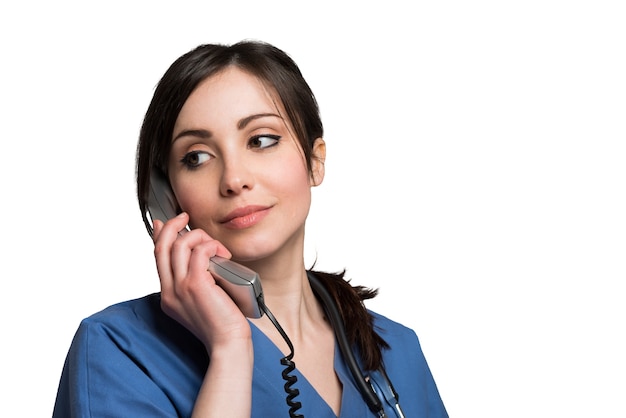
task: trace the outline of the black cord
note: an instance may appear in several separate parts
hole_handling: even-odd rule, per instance
[[[286,402],[289,407],[289,416],[292,418],[303,418],[305,417],[302,415],[295,412],[302,407],[301,402],[294,401],[294,398],[299,395],[299,390],[293,386],[297,381],[297,376],[289,374],[296,368],[295,364],[292,360],[294,356],[294,348],[292,343],[286,333],[271,312],[264,303],[263,300],[259,300],[259,307],[267,316],[274,325],[289,347],[290,352],[287,356],[283,357],[280,361],[282,365],[286,366],[282,373],[282,377],[286,382],[284,385],[285,392],[287,393]]]

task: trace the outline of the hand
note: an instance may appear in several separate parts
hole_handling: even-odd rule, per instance
[[[209,353],[219,348],[228,346],[239,341],[249,343],[251,336],[250,327],[245,317],[233,301],[216,283],[212,276],[208,271],[209,259],[216,255],[227,258],[231,257],[230,252],[219,242],[213,239],[203,230],[197,229],[181,234],[189,220],[187,213],[183,213],[164,224],[157,220],[154,224],[155,257],[161,285],[161,304],[163,311],[187,328],[203,342]]]

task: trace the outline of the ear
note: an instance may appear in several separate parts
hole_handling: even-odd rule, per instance
[[[315,140],[312,149],[312,165],[311,163],[312,172],[311,181],[313,186],[317,186],[321,184],[324,178],[325,172],[325,167],[324,167],[326,155],[326,150],[325,141],[320,137]]]

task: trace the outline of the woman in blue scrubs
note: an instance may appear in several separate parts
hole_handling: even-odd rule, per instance
[[[372,289],[351,285],[339,274],[306,270],[303,257],[305,224],[311,201],[311,189],[323,182],[326,151],[317,103],[295,63],[283,51],[261,42],[243,42],[232,45],[202,45],[175,60],[157,86],[142,126],[137,155],[138,202],[146,224],[153,237],[161,292],[114,305],[82,321],[71,345],[61,377],[53,415],[57,417],[369,417],[448,417],[414,331],[364,308],[363,301],[377,295]],[[209,272],[209,259],[214,256],[230,259],[255,271],[261,279],[266,316],[247,318]],[[166,177],[175,198],[177,216],[166,222],[148,220],[146,210],[154,170]]]

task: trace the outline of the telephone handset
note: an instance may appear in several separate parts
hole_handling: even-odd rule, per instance
[[[263,305],[263,294],[260,279],[257,273],[248,268],[223,257],[215,256],[210,259],[208,269],[218,284],[234,301],[246,317],[253,318],[259,318],[264,314],[259,305]],[[148,218],[151,222],[156,219],[165,222],[176,215],[177,202],[168,180],[160,170],[153,168],[151,173],[150,190],[147,203]]]

